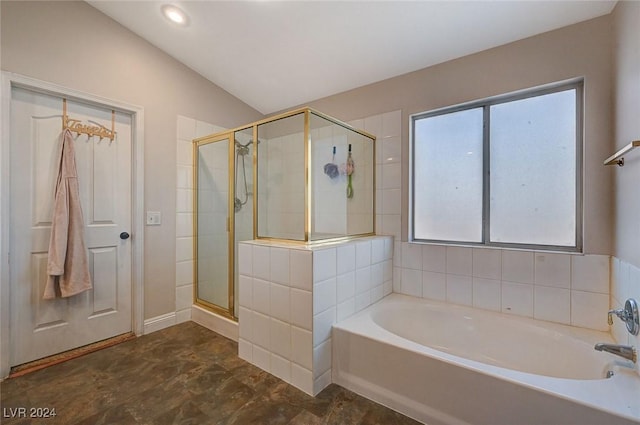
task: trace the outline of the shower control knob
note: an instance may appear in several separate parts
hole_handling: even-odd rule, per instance
[[[129,238],[130,236],[128,232],[123,232],[119,234],[120,238],[120,239],[125,240]]]

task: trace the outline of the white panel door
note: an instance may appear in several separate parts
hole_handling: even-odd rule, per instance
[[[131,239],[120,239],[120,233],[131,231],[132,116],[116,112],[116,140],[73,134],[81,202],[85,227],[85,236],[93,289],[71,297],[46,300],[42,298],[47,277],[46,270],[54,192],[59,161],[62,105],[62,98],[13,87],[11,105],[10,177],[10,227],[11,365],[17,365],[128,332],[132,330]],[[111,129],[111,109],[69,101],[67,105],[69,117],[81,120],[84,124],[99,123]]]

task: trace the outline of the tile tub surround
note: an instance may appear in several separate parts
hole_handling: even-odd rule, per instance
[[[607,324],[607,312],[609,308],[609,282],[610,266],[609,255],[585,255],[530,251],[417,244],[403,242],[397,244],[394,259],[394,292],[527,317],[547,321],[604,331],[610,330]]]
[[[629,298],[633,298],[640,303],[640,267],[636,266],[616,257],[611,257],[611,297],[610,295],[611,308],[619,309],[623,307],[625,302]],[[635,336],[628,332],[624,323],[616,317],[613,318],[612,335],[618,344],[629,345],[633,346],[640,351],[640,334]],[[640,375],[640,361],[636,365],[636,369]]]
[[[392,292],[392,270],[393,238],[389,236],[372,236],[349,241],[312,246],[260,241],[241,242],[239,248],[240,287],[239,292],[239,357],[244,359],[309,394],[316,395],[331,382],[332,325],[354,314]]]

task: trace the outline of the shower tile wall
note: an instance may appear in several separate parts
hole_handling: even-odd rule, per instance
[[[176,156],[177,160],[176,199],[176,323],[180,323],[191,319],[191,307],[193,303],[193,269],[194,265],[193,246],[193,197],[194,193],[193,170],[194,172],[192,139],[225,130],[224,128],[183,116],[177,116],[177,133]]]
[[[637,267],[616,257],[611,257],[611,298],[610,296],[611,308],[619,309],[623,307],[625,302],[628,298],[633,298],[640,303],[640,267]],[[634,336],[627,332],[625,325],[621,320],[614,318],[614,324],[612,328],[612,334],[617,343],[627,345],[631,345],[637,348],[640,348],[640,335]],[[636,369],[640,374],[640,363],[636,363]]]
[[[393,242],[391,237],[368,237],[327,247],[281,246],[258,242],[240,242],[239,255],[240,280],[239,339],[239,356],[310,394],[315,395],[331,382],[331,328],[333,324],[363,309],[392,291],[392,264]]]
[[[348,199],[345,195],[346,177],[341,170],[345,170],[347,138],[346,134],[333,126],[312,129],[311,135],[313,152],[312,157],[315,162],[312,167],[313,194],[314,209],[313,214],[313,233],[328,234],[347,234],[347,203]],[[336,148],[335,163],[342,172],[337,178],[327,178],[324,174],[324,164],[334,162],[334,156],[332,152],[334,145]]]
[[[367,146],[369,142],[364,142],[364,137],[357,133],[347,131],[342,127],[331,123],[311,130],[312,150],[312,183],[313,197],[312,234],[343,235],[366,234],[372,232],[374,218],[371,214],[371,207],[373,203],[373,183],[372,179],[374,166],[372,145]],[[352,181],[354,197],[350,199],[346,197],[347,178],[346,171],[346,162],[348,155],[348,146],[352,146],[352,154],[355,164],[355,170]],[[326,163],[335,163],[340,171],[339,176],[328,178],[325,174],[324,168]],[[334,147],[337,151],[333,156]]]
[[[402,117],[401,111],[399,110],[348,122],[353,126],[376,136],[375,152],[376,212],[376,234],[389,235],[395,236],[396,241],[400,241],[401,233],[401,140]],[[397,250],[399,245],[395,245]]]
[[[304,239],[304,173],[305,169],[304,152],[304,138],[301,132],[279,137],[270,138],[266,146],[266,155],[264,148],[258,151],[260,155],[259,161],[261,165],[258,170],[260,181],[266,181],[267,185],[259,186],[259,202],[266,204],[265,215],[260,217],[259,227],[261,235],[268,235],[272,237],[299,240]]]

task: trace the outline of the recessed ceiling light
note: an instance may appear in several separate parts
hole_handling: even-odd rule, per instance
[[[188,25],[188,18],[186,14],[179,8],[173,5],[166,4],[161,7],[162,12],[164,16],[172,22],[179,25],[184,26]]]

